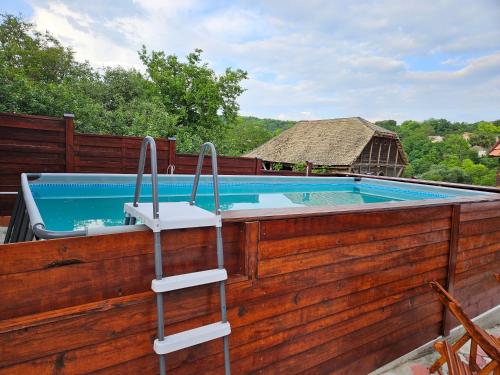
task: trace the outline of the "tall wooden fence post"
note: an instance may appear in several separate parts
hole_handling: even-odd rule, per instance
[[[454,204],[452,207],[452,212],[450,234],[449,256],[446,289],[449,293],[453,295],[454,291],[455,278],[458,249],[458,245],[460,225],[460,218],[461,204]],[[447,308],[444,308],[443,318],[442,333],[443,336],[448,336],[451,329],[451,320],[452,316],[450,312]]]
[[[176,157],[176,137],[168,137],[168,161],[167,172],[168,174],[171,167],[172,169],[172,175],[175,171]]]
[[[262,159],[261,159],[257,157],[256,156],[255,161],[254,175],[261,175],[262,173]]]
[[[64,114],[65,132],[66,137],[65,138],[65,169],[66,173],[70,173],[74,172],[74,114]]]

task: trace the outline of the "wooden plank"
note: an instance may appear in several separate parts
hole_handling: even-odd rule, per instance
[[[500,217],[500,205],[499,203],[498,208],[494,209],[486,210],[481,210],[463,213],[461,216],[461,222],[468,221],[486,219],[491,218]]]
[[[64,164],[39,164],[35,165],[25,164],[24,165],[20,164],[15,164],[11,165],[2,165],[2,172],[21,177],[19,176],[22,172],[57,173],[64,172],[65,168]]]
[[[18,128],[14,128],[4,127],[0,125],[0,134],[3,140],[13,144],[20,143],[22,144],[27,141],[32,142],[35,144],[42,142],[57,143],[65,143],[65,133],[63,132],[40,129]]]
[[[27,119],[29,118],[19,118],[17,114],[13,114],[10,116],[0,116],[0,127],[13,128],[21,128],[39,130],[45,130],[55,132],[64,132],[64,124],[61,118],[40,118],[42,117]]]
[[[466,251],[459,252],[457,258],[457,273],[461,273],[461,271],[458,271],[458,268],[463,269],[462,267],[467,267],[466,264],[470,261],[477,263],[477,260],[485,256],[495,255],[500,252],[500,249],[498,243],[493,243],[493,244],[486,246],[481,247]]]
[[[433,220],[450,217],[451,215],[451,206],[435,207],[415,208],[411,210],[405,209],[398,209],[381,213],[380,211],[376,212],[343,213],[341,212],[323,216],[292,219],[287,219],[267,221],[263,221],[261,225],[261,240],[276,239],[280,239],[291,237],[340,232],[344,231],[375,228],[379,228],[409,223],[421,222],[427,220]]]
[[[500,263],[500,248],[498,244],[494,247],[486,248],[489,252],[480,256],[476,254],[468,259],[464,261],[457,262],[456,269],[456,274],[460,274],[482,266],[494,263]]]
[[[28,154],[35,154],[39,152],[49,153],[53,154],[54,153],[58,154],[64,152],[64,147],[61,143],[57,142],[42,142],[38,137],[38,142],[34,142],[26,140],[22,142],[13,141],[8,139],[0,139],[0,145],[1,149],[7,151],[18,154],[20,156]]]
[[[496,210],[500,210],[500,199],[497,198],[496,200],[487,202],[483,202],[463,203],[462,206],[462,216],[464,217],[468,217],[464,215],[467,214],[481,211]]]
[[[324,249],[329,249],[388,239],[396,237],[402,237],[417,234],[446,229],[450,227],[451,222],[448,218],[435,220],[390,226],[372,229],[361,229],[317,235],[287,238],[282,239],[261,241],[260,245],[260,253],[261,259],[265,259],[273,257],[286,256]]]
[[[5,155],[0,155],[0,163],[11,163],[10,168],[19,168],[20,173],[28,171],[24,168],[31,168],[31,165],[35,167],[39,165],[45,166],[56,165],[65,165],[65,160],[57,154],[36,154],[28,156],[24,155],[22,156],[7,154],[3,154]]]
[[[497,273],[500,268],[500,264],[497,262],[495,262],[471,269],[466,272],[456,275],[455,286],[456,290],[461,289],[467,286],[481,281],[488,280],[494,277],[496,271]]]
[[[6,275],[16,273],[27,273],[31,271],[49,269],[54,267],[58,264],[62,265],[72,260],[76,263],[84,263],[97,262],[109,259],[118,259],[135,255],[153,254],[153,239],[150,231],[144,231],[107,235],[58,239],[47,241],[11,244],[1,248],[2,254],[2,262],[0,262],[0,275]],[[175,254],[183,256],[197,248],[207,249],[207,245],[215,244],[215,231],[210,228],[195,228],[187,230],[175,230],[167,232],[163,232],[161,237],[163,250],[168,252],[168,257]],[[233,243],[239,241],[239,224],[229,224],[223,226],[223,234],[224,242]],[[23,256],[24,253],[30,253],[29,257]]]
[[[478,234],[483,233],[489,233],[498,230],[500,227],[500,216],[495,218],[491,218],[479,220],[469,221],[465,222],[460,225],[460,231],[459,236],[466,236]]]
[[[405,237],[398,239],[393,239],[351,246],[346,248],[329,249],[321,251],[270,259],[261,261],[259,265],[259,277],[266,277],[291,272],[308,269],[328,264],[333,264],[341,262],[343,267],[352,266],[357,267],[362,257],[369,257],[373,256],[377,263],[380,261],[387,264],[392,261],[396,261],[403,254],[408,257],[408,263],[416,257],[422,259],[427,256],[444,255],[443,249],[447,249],[449,232],[444,231],[440,231]],[[363,264],[371,261],[363,258]]]
[[[459,253],[462,252],[482,247],[486,246],[500,242],[500,231],[492,231],[494,232],[484,233],[468,236],[459,236],[459,243],[458,245]]]

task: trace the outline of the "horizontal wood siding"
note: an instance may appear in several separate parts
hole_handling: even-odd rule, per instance
[[[18,192],[20,185],[20,173],[136,173],[142,137],[135,137],[83,134],[74,134],[73,119],[72,115],[61,118],[42,116],[23,115],[8,113],[0,113],[0,193],[7,192]],[[165,139],[156,139],[158,158],[158,168],[161,173],[166,173],[171,157],[169,153],[169,141]],[[0,216],[10,216],[16,195],[8,194],[0,194]],[[148,157],[146,171],[150,169]]]
[[[495,280],[495,275],[500,269],[500,201],[483,203],[471,203],[462,205],[459,232],[459,238],[454,289],[454,295],[462,304],[467,314],[472,317],[476,316],[488,309],[500,304],[500,284]],[[451,328],[458,323],[452,319]]]
[[[140,152],[143,137],[129,137],[102,135],[76,134],[74,139],[75,161],[75,172],[82,173],[137,173],[138,164]],[[168,139],[157,139],[156,144],[158,160],[158,169],[160,173],[166,173],[169,162],[168,147]],[[146,172],[150,173],[150,160],[148,155],[146,162]]]
[[[20,174],[24,172],[65,172],[66,163],[65,158],[65,122],[63,118],[58,118],[42,116],[14,115],[7,113],[0,113],[0,192],[18,192],[20,184]],[[15,195],[0,195],[0,216],[10,215],[15,199]]]
[[[427,284],[434,279],[445,285],[448,278],[452,227],[452,205],[441,206],[371,212],[325,214],[321,216],[225,223],[223,227],[226,265],[230,275],[227,290],[228,316],[232,326],[230,345],[233,374],[295,374],[366,373],[427,342],[442,333],[443,309]],[[156,372],[158,363],[152,351],[156,320],[154,298],[149,286],[153,275],[152,234],[146,231],[111,235],[0,245],[0,288],[4,302],[0,307],[0,374],[91,373],[103,374]],[[499,292],[491,273],[499,266],[499,206],[498,202],[465,204],[461,206],[455,284],[455,294],[473,317],[497,304]],[[210,229],[188,229],[162,233],[165,262],[164,272],[169,275],[215,267],[214,231]],[[203,286],[165,294],[166,333],[173,333],[219,320],[217,286]],[[223,370],[222,342],[215,341],[168,355],[167,366],[177,374],[219,374]]]
[[[218,164],[218,173],[222,175],[256,175],[256,162],[254,158],[218,156],[217,160]],[[180,154],[176,154],[175,173],[178,174],[193,174],[195,173],[198,160],[198,155]],[[204,160],[202,174],[211,174],[211,157],[207,154]]]

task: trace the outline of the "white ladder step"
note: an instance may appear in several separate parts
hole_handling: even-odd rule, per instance
[[[227,271],[224,269],[212,269],[203,271],[184,274],[167,277],[165,277],[160,280],[153,280],[151,287],[154,292],[159,293],[171,291],[186,288],[207,284],[223,281],[227,279]]]
[[[230,323],[217,322],[212,324],[174,334],[169,336],[166,336],[164,340],[160,341],[157,339],[154,340],[154,351],[160,355],[166,354],[209,341],[229,335],[231,331]]]
[[[159,218],[154,220],[153,213],[153,207],[152,203],[138,203],[136,207],[131,203],[124,203],[124,212],[141,220],[141,222],[156,232],[163,230],[180,229],[198,227],[221,226],[221,216],[209,211],[203,209],[188,202],[159,202]]]

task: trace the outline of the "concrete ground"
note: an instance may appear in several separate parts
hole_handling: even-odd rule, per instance
[[[2,244],[4,240],[5,235],[7,230],[7,227],[0,227],[0,244]]]
[[[371,373],[370,375],[429,375],[429,368],[439,357],[433,347],[433,342],[427,344]],[[500,338],[500,305],[493,309],[477,318],[473,321],[495,337]],[[447,339],[450,343],[454,343],[463,333],[463,328],[458,328],[453,330]],[[488,363],[489,359],[479,347],[476,362],[481,367]],[[462,360],[466,363],[468,362],[468,355],[470,347],[470,342],[468,342],[459,351]],[[445,367],[443,373],[447,373]]]

